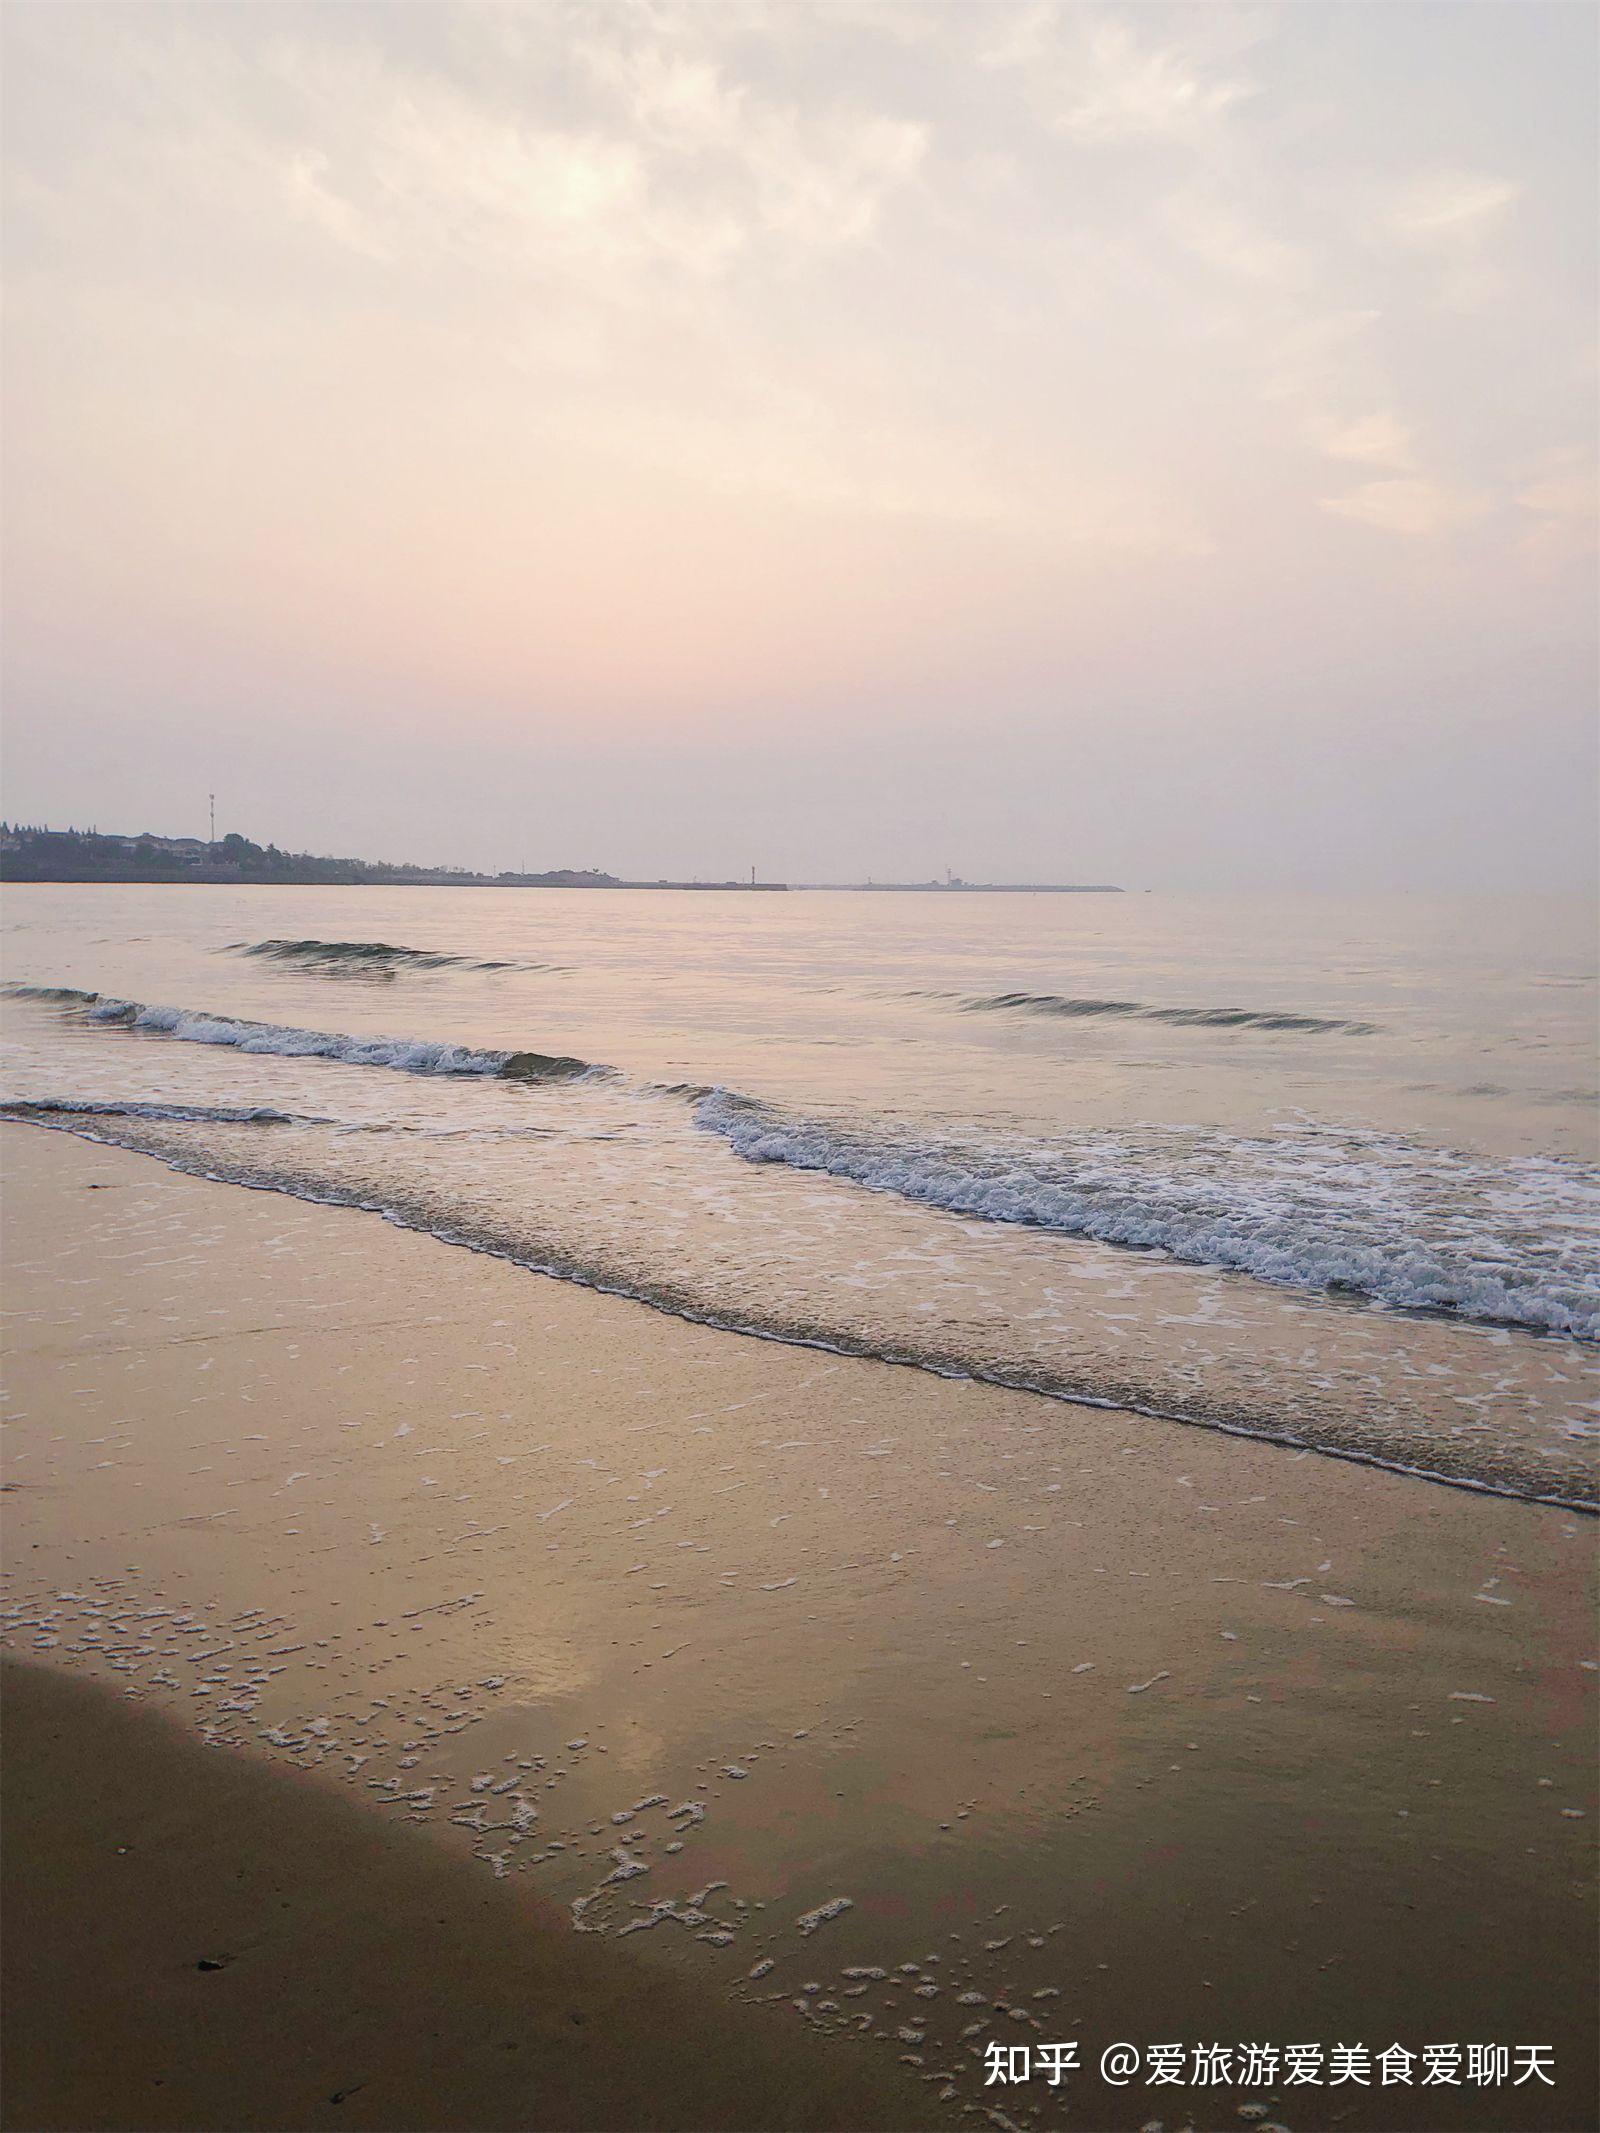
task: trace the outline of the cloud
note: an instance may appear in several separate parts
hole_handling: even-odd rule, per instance
[[[1477,169],[1471,129],[1458,127],[1455,159],[1375,190],[1371,117],[1320,100],[1312,78],[1325,38],[1351,37],[1374,66],[1383,42],[1331,24],[1298,46],[1297,11],[1183,7],[638,5],[463,9],[422,3],[401,10],[96,8],[87,38],[44,9],[22,11],[31,70],[56,82],[52,125],[13,127],[13,218],[39,282],[106,305],[104,346],[128,346],[156,384],[187,359],[158,324],[194,307],[237,352],[210,372],[218,402],[293,446],[299,380],[319,411],[363,379],[355,420],[378,402],[433,410],[415,463],[449,462],[440,408],[473,407],[490,464],[522,467],[532,516],[542,480],[649,488],[731,524],[746,501],[881,524],[942,554],[959,537],[1039,544],[1087,571],[1093,553],[1250,558],[1324,511],[1391,537],[1450,533],[1496,502],[1495,532],[1567,521],[1551,503],[1570,476],[1528,469],[1541,437],[1463,419],[1481,354],[1425,339],[1435,292],[1488,270],[1521,186]]]
[[[1346,495],[1320,500],[1324,511],[1406,537],[1428,537],[1458,529],[1482,517],[1489,506],[1485,495],[1418,475],[1375,480]]]
[[[1516,504],[1537,515],[1565,519],[1588,520],[1596,514],[1596,463],[1592,447],[1570,446],[1555,449],[1516,493]]]
[[[1249,82],[1207,75],[1196,62],[1185,39],[1159,44],[1141,42],[1125,19],[1103,21],[1088,33],[1075,89],[1057,112],[1056,124],[1066,133],[1088,141],[1191,137],[1252,92]]]
[[[1411,429],[1390,412],[1376,412],[1344,421],[1321,418],[1312,424],[1311,437],[1319,450],[1332,459],[1357,461],[1396,469],[1409,467],[1413,461],[1414,447]]]
[[[1252,217],[1211,194],[1185,190],[1169,199],[1164,212],[1166,223],[1181,246],[1198,261],[1233,280],[1290,290],[1304,289],[1311,282],[1311,270],[1304,251],[1262,228]]]
[[[1451,309],[1470,310],[1484,306],[1502,286],[1491,254],[1522,188],[1516,183],[1484,173],[1448,169],[1425,172],[1410,179],[1391,200],[1384,223],[1393,240],[1427,260],[1434,270],[1438,295]]]
[[[657,304],[667,281],[713,284],[737,275],[786,274],[811,257],[833,257],[876,241],[891,203],[914,188],[929,145],[924,121],[880,108],[845,75],[819,80],[740,65],[739,37],[760,39],[761,17],[730,8],[478,10],[468,17],[421,4],[394,17],[394,31],[352,9],[349,32],[316,30],[316,11],[96,10],[97,33],[70,52],[79,109],[86,114],[71,179],[42,189],[54,213],[102,192],[113,211],[143,201],[142,249],[175,259],[210,226],[232,222],[259,248],[285,232],[390,265],[408,283],[451,265],[508,278],[538,273],[543,292],[626,306]],[[13,161],[57,163],[73,153],[65,144]],[[150,24],[169,24],[155,60]]]
[[[1421,242],[1455,241],[1469,232],[1474,242],[1480,241],[1487,227],[1500,219],[1521,191],[1517,185],[1491,176],[1459,171],[1431,172],[1412,179],[1402,191],[1392,211],[1392,225],[1402,237]]]
[[[1546,562],[1592,558],[1600,516],[1596,455],[1592,444],[1557,447],[1546,453],[1515,489],[1512,502],[1525,516],[1518,543],[1523,553]]]
[[[1162,38],[1135,29],[1128,14],[1046,5],[1006,15],[979,57],[987,67],[1025,69],[1038,87],[1053,127],[1080,143],[1103,145],[1145,141],[1193,141],[1203,136],[1228,110],[1257,91],[1252,80],[1221,71],[1217,61],[1238,44],[1241,19],[1222,7],[1203,17],[1196,9],[1182,31]]]
[[[375,260],[393,257],[392,248],[381,239],[372,219],[328,186],[329,159],[318,151],[308,150],[290,155],[283,171],[284,193],[292,214],[316,229],[336,245]]]
[[[613,117],[626,138],[643,146],[656,183],[696,187],[732,183],[752,226],[802,244],[828,248],[859,243],[870,236],[888,197],[915,175],[927,150],[927,126],[873,110],[861,100],[835,96],[814,106],[762,95],[747,83],[733,81],[716,52],[635,38],[591,43],[584,52],[586,67],[608,97]]]

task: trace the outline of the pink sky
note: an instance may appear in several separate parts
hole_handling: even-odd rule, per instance
[[[215,786],[226,824],[286,844],[482,865],[592,863],[644,874],[763,868],[789,878],[932,872],[1211,884],[1575,885],[1592,865],[1595,17],[1580,6],[1033,7],[80,6],[7,9],[7,810],[14,816],[193,831]]]

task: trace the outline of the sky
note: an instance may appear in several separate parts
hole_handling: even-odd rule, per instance
[[[1595,864],[1596,16],[1585,4],[914,4],[163,4],[15,0],[5,9],[3,806],[10,818],[204,835],[212,789],[220,827],[293,848],[489,868],[593,865],[626,875],[1089,880],[1190,889],[1583,890]]]

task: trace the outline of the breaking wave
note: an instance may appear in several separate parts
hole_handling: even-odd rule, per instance
[[[1082,1019],[1125,1017],[1191,1027],[1231,1029],[1258,1029],[1277,1032],[1375,1034],[1378,1026],[1368,1022],[1310,1015],[1296,1012],[1225,1007],[1166,1007],[1134,1001],[1013,992],[965,998],[960,1004],[968,1012],[1018,1012],[1037,1016]]]
[[[520,967],[510,961],[480,960],[454,953],[418,949],[381,942],[336,942],[308,939],[269,939],[251,944],[233,943],[230,952],[315,968],[392,973],[403,969],[426,970],[455,967],[487,972]]]
[[[1303,1327],[1313,1352],[1285,1379],[1274,1355],[1259,1369],[1228,1370],[1162,1367],[1159,1348],[1146,1343],[1094,1357],[1026,1338],[1027,1322],[1054,1314],[1029,1310],[1016,1327],[1025,1337],[1010,1345],[1004,1319],[971,1319],[960,1306],[948,1321],[858,1315],[829,1283],[808,1292],[786,1277],[774,1293],[749,1261],[730,1279],[676,1249],[652,1249],[651,1224],[594,1229],[545,1203],[538,1189],[484,1196],[482,1169],[463,1177],[428,1164],[392,1167],[384,1156],[351,1159],[347,1126],[330,1139],[275,1131],[248,1138],[226,1122],[211,1134],[127,1107],[125,1117],[78,1117],[68,1104],[0,1111],[95,1142],[139,1150],[188,1175],[380,1214],[395,1225],[731,1332],[877,1360],[1270,1441],[1476,1489],[1591,1511],[1594,1491],[1584,1450],[1594,1427],[1575,1418],[1558,1432],[1542,1424],[1535,1398],[1524,1435],[1456,1426],[1450,1401],[1461,1398],[1412,1365],[1402,1342],[1397,1382],[1360,1338],[1343,1365],[1320,1355],[1314,1322]],[[1496,1348],[1485,1348],[1459,1382],[1477,1404],[1502,1368]],[[704,1100],[754,1120],[763,1107],[719,1093]],[[1161,1323],[1226,1327],[1228,1310],[1211,1315],[1201,1302],[1194,1317]],[[1356,1379],[1353,1405],[1340,1400],[1326,1368]],[[1555,1357],[1564,1382],[1580,1373],[1564,1352]],[[1411,1399],[1412,1388],[1432,1396],[1433,1408]]]
[[[480,1049],[421,1037],[363,1037],[243,1019],[175,1007],[141,1003],[74,988],[7,985],[6,993],[77,1007],[88,1021],[182,1041],[289,1058],[323,1058],[347,1064],[391,1069],[421,1076],[497,1076],[520,1081],[573,1081],[608,1077],[613,1070],[582,1059],[527,1050]]]
[[[1472,1320],[1600,1339],[1600,1260],[1591,1243],[1600,1226],[1600,1182],[1582,1166],[1546,1157],[1490,1166],[1463,1155],[1422,1149],[1395,1136],[1357,1137],[1318,1127],[1252,1141],[1219,1134],[1102,1132],[1058,1144],[1017,1140],[984,1146],[794,1116],[721,1089],[695,1104],[695,1123],[726,1140],[741,1159],[818,1172],[983,1221],[1017,1224],[1144,1250],[1302,1290],[1339,1291],[1391,1308],[1444,1312]]]

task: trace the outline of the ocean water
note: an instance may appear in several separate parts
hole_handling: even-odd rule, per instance
[[[146,1150],[183,1170],[380,1212],[443,1237],[720,1325],[1038,1389],[1059,1398],[1053,1425],[1070,1433],[1074,1401],[1110,1404],[1527,1496],[1592,1503],[1600,1292],[1594,960],[1586,910],[1553,902],[1006,895],[93,887],[13,887],[4,911],[3,1091],[8,1115]]]

